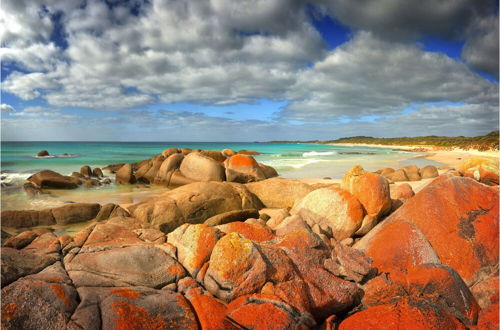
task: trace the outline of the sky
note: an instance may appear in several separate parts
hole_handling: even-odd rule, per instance
[[[483,135],[499,128],[499,45],[498,1],[480,0],[104,0],[2,0],[0,13],[1,63],[1,139],[7,141],[212,141],[325,140],[358,135],[382,137],[437,135],[454,136]]]

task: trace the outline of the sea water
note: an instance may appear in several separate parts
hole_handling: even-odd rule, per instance
[[[44,169],[49,169],[68,176],[74,171],[78,172],[81,166],[102,167],[111,164],[136,162],[154,156],[171,147],[212,150],[231,149],[237,151],[242,149],[255,150],[261,154],[255,156],[256,160],[275,168],[281,176],[291,178],[339,178],[354,165],[361,164],[366,170],[373,171],[386,167],[396,168],[410,164],[424,165],[437,163],[426,159],[418,158],[422,153],[408,152],[386,148],[358,146],[341,146],[317,144],[277,143],[181,142],[1,142],[1,178],[3,183],[7,183],[10,187],[2,188],[2,209],[11,209],[28,208],[39,209],[45,207],[58,205],[66,201],[93,201],[102,203],[107,202],[135,202],[159,188],[153,186],[144,191],[144,189],[128,186],[105,185],[97,188],[87,189],[79,188],[73,191],[56,191],[46,196],[34,199],[28,198],[22,189],[22,185],[30,175]],[[51,156],[39,158],[35,155],[42,150],[47,150]]]

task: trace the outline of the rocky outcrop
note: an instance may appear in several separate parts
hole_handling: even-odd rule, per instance
[[[41,188],[58,189],[74,189],[78,187],[78,184],[73,180],[74,178],[68,176],[64,176],[56,172],[49,170],[43,170],[29,177],[27,180],[32,183]]]
[[[84,177],[86,177],[90,178],[92,175],[92,170],[90,166],[86,165],[84,166],[82,166],[80,170],[80,174]]]
[[[225,175],[224,167],[214,160],[213,159],[203,155],[200,153],[194,152],[187,155],[182,162],[180,166],[180,172],[187,178],[197,181],[225,181],[226,178]]]
[[[263,206],[260,201],[241,184],[225,182],[199,182],[185,185],[165,193],[152,200],[130,206],[129,208],[131,215],[167,233],[172,231],[184,223],[201,223],[213,216],[230,211],[249,209],[261,209]]]
[[[49,156],[49,152],[46,150],[42,150],[37,153],[37,157],[44,157]]]
[[[97,167],[92,170],[92,175],[93,177],[102,178],[104,177],[104,175],[101,169]]]

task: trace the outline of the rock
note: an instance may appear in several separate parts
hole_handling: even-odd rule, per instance
[[[112,173],[116,173],[123,165],[126,165],[122,163],[120,164],[112,164],[105,167],[104,166],[104,170],[106,170]]]
[[[170,185],[171,178],[174,171],[178,169],[184,159],[184,155],[180,153],[174,153],[164,160],[158,170],[155,178],[153,183],[159,184]]]
[[[464,176],[473,178],[483,183],[491,186],[499,184],[499,163],[498,159],[480,158],[472,158],[460,164],[459,172]]]
[[[189,148],[180,148],[179,150],[182,154],[186,155],[192,152],[193,150]]]
[[[41,194],[42,194],[42,190],[40,188],[29,182],[27,184],[26,182],[23,186],[24,191],[26,192],[29,197],[35,197]]]
[[[409,165],[402,168],[409,180],[410,181],[417,181],[421,180],[420,170],[417,166],[413,165]]]
[[[249,191],[257,196],[267,208],[292,208],[295,202],[305,197],[309,193],[314,190],[311,186],[299,180],[280,178],[274,178],[252,183],[250,183],[245,185]]]
[[[187,178],[198,181],[225,181],[225,177],[224,168],[218,163],[212,159],[203,155],[199,153],[190,153],[185,157],[180,166],[180,172]]]
[[[284,236],[293,231],[300,229],[305,229],[309,231],[311,230],[311,229],[307,223],[299,216],[297,215],[293,215],[295,216],[289,216],[287,217],[276,226],[273,228],[278,236]]]
[[[209,266],[204,279],[205,288],[219,298],[226,301],[230,301],[240,296],[251,293],[258,292],[266,281],[266,275],[267,265],[257,247],[253,242],[236,233],[230,233],[219,240],[213,250],[210,259]]]
[[[473,329],[497,329],[499,326],[499,314],[498,312],[500,308],[498,301],[496,303],[485,309],[481,310],[477,325],[478,326]]]
[[[312,317],[306,313],[302,313],[274,296],[257,294],[240,297],[231,302],[227,308],[227,313],[228,317],[241,327],[248,329],[267,329],[271,328],[280,329],[309,329],[317,324]]]
[[[227,159],[224,163],[226,170],[225,170],[227,181],[243,183],[258,181],[265,179],[266,177],[264,173],[258,164],[252,156],[246,155],[237,154]]]
[[[105,184],[111,184],[112,183],[111,179],[107,178],[103,180],[102,183]]]
[[[81,178],[81,179],[85,177],[79,172],[71,172],[73,173],[69,176],[77,178]]]
[[[271,230],[260,224],[254,224],[246,222],[232,222],[227,224],[216,226],[220,231],[227,234],[232,233],[237,233],[247,239],[251,240],[255,242],[262,242],[269,241],[275,238],[275,237]]]
[[[199,153],[202,155],[210,158],[221,164],[225,161],[227,157],[226,156],[222,154],[222,152],[214,150],[203,150]]]
[[[271,178],[276,177],[278,176],[278,172],[272,167],[264,164],[262,163],[258,163],[259,166],[263,173],[266,178]]]
[[[94,203],[72,203],[63,206],[51,209],[52,214],[56,223],[60,225],[70,224],[71,223],[84,222],[95,218],[98,214],[101,208],[100,204]]]
[[[298,203],[293,207],[290,213],[299,215],[311,226],[318,224],[324,232],[329,232],[336,240],[342,240],[352,236],[361,226],[364,215],[364,211],[360,202],[350,192],[334,187],[330,188],[323,188],[313,191],[307,195]]]
[[[42,150],[37,153],[37,157],[42,157],[49,156],[49,152],[46,150]]]
[[[89,180],[85,180],[82,187],[87,189],[103,185],[97,180],[95,179],[91,179]]]
[[[423,168],[420,171],[422,179],[424,179],[438,177],[439,175],[438,171],[436,167],[432,165],[428,165]]]
[[[26,231],[21,233],[6,240],[3,244],[3,246],[7,247],[11,247],[17,249],[21,249],[25,247],[31,243],[32,241],[38,237],[38,236],[39,235],[32,231]]]
[[[92,176],[99,178],[105,177],[104,176],[104,175],[101,169],[97,167],[92,170]]]
[[[406,183],[405,183],[397,185],[393,185],[390,190],[390,197],[393,199],[402,199],[406,200],[414,196],[415,194],[410,184]]]
[[[431,257],[433,249],[441,262],[454,268],[468,284],[475,283],[482,273],[488,274],[492,272],[491,268],[498,263],[498,246],[499,242],[498,219],[498,192],[496,188],[486,186],[471,179],[449,175],[442,175],[410,199],[379,226],[362,238],[355,246],[362,249],[374,259],[374,264],[407,264],[407,260],[422,260],[421,256],[427,255]],[[413,247],[407,245],[412,241]]]
[[[260,215],[267,215],[271,217],[266,221],[266,225],[270,228],[274,230],[286,217],[290,216],[290,215],[287,209],[283,208],[266,208],[259,211]]]
[[[363,286],[364,292],[362,300],[362,304],[364,308],[368,308],[380,305],[389,305],[394,304],[404,297],[408,296],[408,292],[406,291],[405,284],[406,277],[405,277],[404,273],[391,272],[393,273],[382,273],[378,276],[370,280]]]
[[[423,329],[467,329],[458,320],[449,314],[439,309],[437,309],[420,302],[416,303],[410,300],[405,300],[395,304],[389,304],[372,307],[354,314],[350,316],[340,323],[339,330],[356,329],[372,329]]]
[[[27,180],[33,183],[37,186],[41,188],[70,189],[75,189],[79,185],[72,181],[70,177],[64,176],[56,172],[49,170],[43,170],[29,177]]]
[[[153,288],[159,288],[175,282],[187,274],[181,265],[158,245],[148,244],[137,236],[134,230],[138,228],[139,222],[133,219],[121,218],[114,218],[105,223],[99,223],[92,230],[76,255],[68,254],[65,258],[66,269],[76,286],[143,286]]]
[[[2,226],[15,228],[32,227],[42,225],[52,225],[56,223],[53,215],[50,209],[40,210],[41,211],[35,210],[7,210],[1,212],[1,216]]]
[[[100,209],[98,213],[95,217],[96,222],[97,221],[100,221],[107,220],[110,216],[113,211],[117,206],[117,205],[112,203],[108,203],[108,204],[103,205]]]
[[[408,177],[406,172],[402,169],[399,169],[391,173],[389,173],[384,175],[385,177],[393,182],[407,181],[411,181],[410,180]]]
[[[243,149],[241,150],[240,150],[236,153],[243,155],[251,155],[251,156],[255,155],[259,155],[260,153],[256,151]]]
[[[204,221],[204,224],[211,226],[217,226],[236,221],[245,221],[246,219],[259,217],[259,211],[255,209],[246,209],[244,210],[235,210],[216,215]]]
[[[115,182],[118,184],[132,184],[136,182],[136,179],[133,173],[132,165],[130,164],[124,164],[116,173]]]
[[[161,155],[166,159],[167,158],[173,154],[182,152],[177,148],[173,147],[164,150]]]
[[[209,295],[203,293],[196,289],[189,289],[185,294],[186,298],[188,299],[196,314],[198,320],[202,329],[230,329],[228,330],[239,329],[234,325],[232,324],[228,318],[226,318],[227,306],[225,302]]]
[[[479,305],[483,309],[488,308],[499,301],[499,278],[498,274],[492,274],[482,279],[476,283],[470,288],[472,293],[476,299]]]
[[[386,177],[389,174],[394,172],[396,171],[392,168],[385,168],[383,169],[382,169],[376,172],[377,173]]]
[[[38,274],[27,276],[2,289],[2,329],[64,329],[78,303],[78,296],[75,288],[73,287],[62,266],[58,265],[50,266]]]
[[[371,266],[371,260],[365,256],[362,252],[344,245],[333,239],[331,241],[333,246],[331,258],[324,260],[324,267],[336,276],[350,281],[359,282],[363,282],[366,278],[372,274],[374,269]]]
[[[366,216],[363,220],[361,227],[357,230],[356,234],[361,235],[365,234],[372,229],[379,219],[390,211],[391,207],[391,200],[388,181],[382,176],[378,174],[366,172],[361,166],[357,165],[344,175],[341,187],[355,196],[362,205],[366,212]]]
[[[440,260],[428,240],[418,227],[405,221],[400,221],[387,223],[385,219],[383,226],[378,226],[354,244],[354,248],[361,250],[369,257],[373,259],[373,266],[377,268],[380,272],[390,272],[396,270],[403,271],[414,266],[429,263],[440,263]]]
[[[135,173],[134,175],[135,175],[137,182],[147,183],[151,183],[149,180],[144,177],[146,173],[150,170],[153,165],[153,161],[151,159],[150,161],[144,164],[140,167],[138,169]]]
[[[222,155],[223,155],[227,158],[228,157],[230,157],[236,154],[236,152],[231,149],[224,149],[221,151]]]
[[[152,166],[148,169],[146,173],[142,175],[141,172],[141,181],[149,183],[153,183],[156,177],[159,170],[165,159],[166,158],[160,155],[161,156],[156,156],[152,158],[150,163],[148,163]]]
[[[167,235],[168,242],[177,248],[177,258],[191,276],[195,278],[205,262],[209,261],[212,250],[217,242],[222,236],[221,232],[218,229],[202,224],[193,225],[189,224],[184,224],[172,232]]]
[[[86,165],[84,166],[82,166],[80,170],[80,174],[85,177],[91,177],[92,175],[92,171],[90,167],[91,166]]]
[[[260,209],[263,207],[260,201],[246,189],[244,185],[226,182],[199,182],[182,186],[160,195],[152,200],[132,205],[128,209],[134,217],[146,223],[150,223],[155,227],[167,233],[173,230],[184,223],[201,223],[213,216],[234,210],[253,209]]]
[[[156,290],[148,288],[127,286],[118,288],[113,287],[105,288],[82,287],[77,289],[82,301],[72,316],[67,328],[74,329],[166,329],[172,328],[187,329],[197,329],[198,325],[194,313],[186,299],[180,294],[166,290]]]

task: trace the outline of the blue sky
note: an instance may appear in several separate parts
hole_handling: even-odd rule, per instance
[[[498,3],[494,1],[467,1],[397,0],[351,1],[344,0],[306,1],[265,0],[245,1],[214,0],[203,2],[181,1],[131,0],[127,1],[75,0],[60,2],[37,0],[26,2],[3,0],[0,21],[5,28],[2,32],[2,140],[224,141],[244,141],[329,139],[355,135],[389,136],[448,135],[480,135],[498,129]]]

